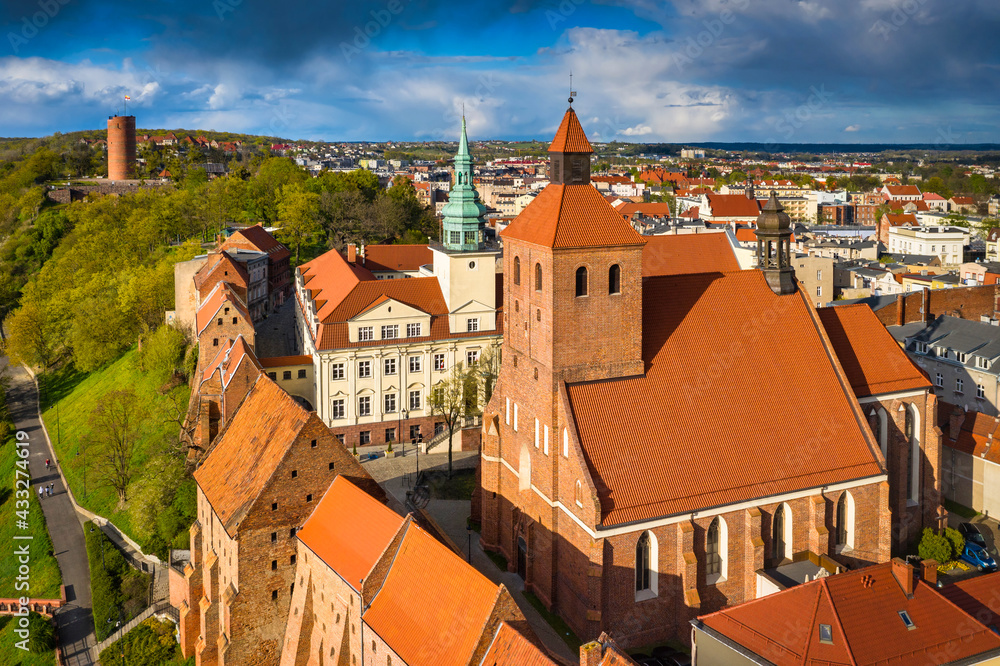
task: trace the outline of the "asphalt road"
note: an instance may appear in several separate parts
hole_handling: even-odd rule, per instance
[[[32,478],[32,492],[37,493],[37,486],[53,483],[53,496],[40,499],[55,554],[59,564],[67,597],[67,604],[56,612],[58,633],[64,656],[64,663],[70,666],[88,666],[92,664],[90,647],[94,642],[89,570],[83,528],[77,513],[65,489],[61,475],[54,468],[46,471],[45,459],[55,459],[41,426],[37,406],[35,385],[30,376],[22,367],[9,367],[7,357],[0,357],[0,373],[6,369],[10,380],[10,386],[7,396],[9,407],[17,429],[28,433],[30,445],[29,465]]]

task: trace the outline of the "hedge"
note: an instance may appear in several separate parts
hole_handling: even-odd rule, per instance
[[[146,597],[151,576],[133,569],[115,545],[102,530],[91,522],[84,525],[90,570],[92,602],[95,631],[98,643],[114,633],[118,621],[126,622],[145,609],[148,601]]]

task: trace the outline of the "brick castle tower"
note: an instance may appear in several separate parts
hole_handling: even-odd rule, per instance
[[[107,123],[108,175],[109,180],[125,180],[135,178],[136,170],[136,128],[134,116],[110,116]]]

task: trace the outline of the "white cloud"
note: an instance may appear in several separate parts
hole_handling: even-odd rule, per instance
[[[652,128],[646,125],[641,125],[641,124],[633,127],[629,127],[621,131],[621,134],[628,136],[644,136],[652,133]]]
[[[860,125],[854,124],[848,126],[844,128],[843,132],[856,132],[860,130],[861,129]]]

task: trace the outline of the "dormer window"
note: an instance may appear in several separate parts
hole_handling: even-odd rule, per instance
[[[956,352],[958,351],[955,352],[956,360],[960,363],[965,363],[967,358],[967,354],[962,352]]]
[[[975,364],[976,368],[983,369],[989,369],[989,360],[983,357],[977,356],[975,358]]]
[[[915,352],[923,354],[927,354],[928,350],[928,346],[926,342],[917,341],[915,344]]]

